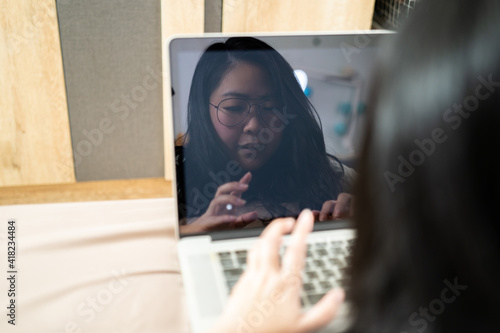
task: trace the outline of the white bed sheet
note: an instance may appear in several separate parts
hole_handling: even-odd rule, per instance
[[[171,198],[74,203],[0,206],[0,282],[1,332],[47,332],[51,333],[74,332],[110,333],[117,332],[188,332],[189,328],[182,285],[177,257],[174,227],[174,206]],[[7,307],[11,299],[8,295],[7,231],[9,219],[16,219],[16,326],[8,324]]]

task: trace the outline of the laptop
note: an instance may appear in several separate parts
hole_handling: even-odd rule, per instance
[[[168,80],[166,90],[173,94],[167,97],[166,128],[172,155],[173,184],[176,189],[178,252],[192,332],[203,332],[213,325],[222,312],[232,288],[245,268],[247,251],[274,217],[295,216],[305,207],[315,210],[318,220],[308,240],[306,267],[302,277],[304,285],[301,300],[305,308],[312,306],[331,288],[345,286],[351,249],[356,234],[349,220],[319,219],[318,215],[323,199],[310,194],[306,197],[294,197],[296,191],[289,184],[302,177],[288,178],[292,171],[275,172],[263,171],[267,166],[291,155],[301,156],[307,153],[287,150],[281,158],[276,157],[290,141],[297,142],[290,150],[301,146],[301,141],[290,137],[292,131],[285,127],[294,120],[294,105],[305,104],[321,132],[320,136],[329,162],[335,172],[346,175],[336,183],[347,194],[356,176],[355,166],[361,139],[366,105],[377,58],[387,40],[394,34],[388,31],[376,30],[323,34],[273,34],[254,36],[211,34],[200,36],[177,36],[169,39],[166,71]],[[255,53],[241,51],[248,61],[237,60],[212,75],[207,68],[224,66],[213,59],[227,51],[212,46],[209,53],[212,58],[201,57],[210,46],[228,42],[231,37],[234,45],[263,42],[274,50],[263,48]],[[268,69],[259,70],[263,58],[273,63],[277,53],[270,57],[265,52],[277,52],[291,66],[295,82],[291,83],[290,74],[270,74]],[[340,332],[349,325],[348,305],[344,305],[339,317],[324,331]],[[290,85],[294,88],[294,101],[283,102],[276,91]],[[285,128],[281,133],[268,131],[265,136],[262,127],[269,129],[275,120],[274,128]],[[199,113],[197,101],[209,99],[209,105],[202,105],[206,114]],[[243,136],[251,132],[261,141],[255,142]],[[252,327],[252,322],[243,322],[244,330]],[[259,187],[267,190],[262,193],[252,188]],[[249,91],[238,91],[238,86]],[[206,123],[200,127],[202,117]],[[291,198],[289,203],[282,198]],[[285,235],[284,246],[288,243]]]

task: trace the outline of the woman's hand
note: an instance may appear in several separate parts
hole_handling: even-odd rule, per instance
[[[323,221],[338,219],[347,218],[353,216],[353,207],[352,202],[353,198],[351,194],[345,193],[340,193],[336,200],[331,200],[325,201],[320,211],[314,210],[313,213],[316,220]]]
[[[256,212],[250,212],[237,216],[233,215],[232,212],[236,211],[236,207],[244,206],[246,202],[241,199],[241,195],[248,189],[251,178],[251,173],[247,172],[238,182],[232,182],[226,183],[218,187],[216,194],[210,203],[205,213],[193,222],[189,224],[180,227],[180,233],[187,233],[204,232],[214,230],[242,228],[251,222],[255,220],[258,216]]]
[[[234,288],[222,316],[210,332],[270,332],[274,333],[307,332],[316,330],[329,323],[335,316],[343,300],[344,294],[340,288],[329,292],[313,307],[307,312],[303,311],[300,300],[302,285],[301,272],[305,264],[306,246],[306,238],[313,228],[314,218],[310,210],[305,210],[300,215],[296,224],[293,219],[279,219],[274,221],[265,229],[260,238],[249,254],[247,262],[247,268]],[[279,251],[283,235],[293,230],[288,246],[280,264]]]

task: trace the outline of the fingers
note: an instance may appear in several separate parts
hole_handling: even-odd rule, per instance
[[[243,185],[247,185],[250,183],[252,176],[251,172],[247,172],[239,181],[238,183]],[[246,189],[240,192],[234,191],[229,194],[239,197],[241,197],[242,193],[247,190]],[[248,190],[248,187],[247,188]]]
[[[325,221],[333,219],[333,212],[336,205],[336,201],[334,200],[329,200],[323,203],[319,216],[319,221]]]
[[[243,214],[237,219],[240,220],[248,222],[246,223],[256,220],[258,217],[258,213],[254,211]]]
[[[233,206],[237,207],[245,205],[246,201],[233,195],[225,194],[226,195],[221,195],[214,197],[210,203],[208,209],[207,208],[207,213],[215,215],[218,215],[219,211],[219,208],[225,208],[229,203]]]
[[[290,232],[292,230],[294,223],[294,219],[288,218],[290,219],[278,219],[273,221],[263,232],[251,251],[247,261],[247,268],[260,269],[263,267],[269,268],[277,272],[280,268],[280,262],[279,251],[281,244],[283,235]]]
[[[257,219],[258,217],[258,213],[254,211],[240,215],[236,220],[235,223],[235,227],[238,228],[242,228],[244,227],[251,222]]]
[[[227,194],[223,195],[221,195],[216,197],[212,199],[211,206],[213,202],[214,205],[222,205],[231,204],[235,206],[240,206],[245,205],[246,201],[240,198]]]
[[[214,197],[211,202],[207,210],[210,214],[218,215],[219,211],[219,208],[225,208],[226,205],[229,204],[236,206],[241,206],[245,204],[245,201],[241,200],[242,193],[248,190],[249,185],[248,185],[252,177],[251,173],[247,172],[238,182],[230,182],[223,184],[218,187]],[[223,207],[219,207],[220,204]]]
[[[181,226],[180,229],[182,233],[188,233],[205,232],[213,230],[231,228],[231,224],[234,223],[237,218],[231,215],[223,215],[219,216],[200,217],[192,223],[185,225]]]
[[[248,189],[248,184],[244,183],[236,182],[228,182],[230,183],[226,183],[219,186],[216,192],[215,197],[222,195],[225,195],[233,193],[238,193],[240,194]]]
[[[300,321],[299,326],[299,331],[306,332],[315,331],[322,327],[327,325],[336,315],[339,309],[343,302],[344,298],[344,291],[341,289],[335,289],[328,292],[316,305],[303,315]]]
[[[334,206],[333,213],[333,217],[336,218],[343,218],[351,216],[351,208],[352,197],[350,194],[346,193],[340,193],[336,201],[335,208]]]
[[[340,193],[337,200],[329,200],[324,203],[319,214],[319,221],[327,221],[327,220],[344,218],[348,217],[352,215],[352,196],[347,193]]]
[[[227,229],[231,229],[235,227],[233,225],[237,219],[238,218],[232,215],[221,215],[219,216],[211,217],[211,218],[207,220],[206,225],[207,230],[214,230]]]
[[[252,176],[251,172],[248,172],[240,179],[239,183],[243,184],[247,184],[247,186],[250,182],[252,178]]]
[[[291,236],[289,240],[288,247],[283,257],[282,269],[284,274],[299,274],[304,265],[306,253],[306,239],[308,234],[312,231],[314,222],[314,216],[310,210],[307,209],[302,211],[298,218]]]

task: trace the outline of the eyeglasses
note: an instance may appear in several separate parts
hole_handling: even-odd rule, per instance
[[[247,99],[233,98],[223,99],[217,106],[211,103],[208,103],[217,109],[217,120],[223,125],[227,127],[234,127],[244,122],[248,117],[253,105],[257,104],[260,118],[265,124],[270,124],[273,118],[277,118],[276,112],[283,112],[284,104],[280,101],[276,99],[271,99],[258,103],[250,103]]]

